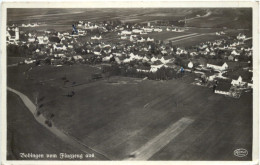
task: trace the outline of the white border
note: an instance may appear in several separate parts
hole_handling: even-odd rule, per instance
[[[146,164],[160,164],[162,163],[166,165],[171,164],[188,164],[192,163],[201,165],[216,164],[259,164],[259,103],[258,105],[259,97],[259,28],[259,6],[258,2],[250,1],[226,1],[216,2],[202,0],[201,2],[197,1],[189,2],[181,2],[173,1],[175,2],[163,1],[145,1],[147,0],[139,1],[134,2],[118,1],[108,1],[84,2],[80,1],[76,2],[32,2],[6,2],[2,3],[1,36],[1,96],[0,94],[1,100],[1,164],[38,164],[62,164],[66,163],[75,164],[122,164],[126,165],[139,164],[141,165]],[[252,156],[254,161],[24,161],[6,161],[6,99],[6,41],[5,43],[6,35],[6,14],[7,8],[143,8],[141,7],[158,8],[177,8],[175,7],[184,8],[201,8],[205,7],[210,8],[225,8],[232,7],[236,8],[245,7],[249,7],[253,8],[253,80],[254,84],[253,97],[253,152]]]

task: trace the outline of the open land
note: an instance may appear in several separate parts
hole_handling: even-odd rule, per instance
[[[185,117],[191,118],[193,122],[187,125],[187,128],[180,132],[177,136],[170,140],[168,145],[152,155],[148,159],[161,160],[184,160],[188,158],[191,160],[229,160],[234,150],[239,147],[250,148],[252,136],[250,135],[251,129],[252,106],[250,94],[246,93],[238,100],[215,94],[208,88],[191,85],[188,77],[180,80],[162,81],[155,81],[132,78],[117,77],[113,77],[108,80],[102,80],[95,82],[88,82],[91,76],[87,74],[92,73],[99,70],[97,68],[82,66],[73,66],[65,68],[52,68],[44,66],[28,72],[25,74],[30,74],[31,79],[21,81],[18,77],[22,75],[27,68],[8,68],[8,75],[12,75],[15,73],[17,77],[8,78],[8,82],[9,86],[21,91],[34,100],[33,93],[37,87],[40,98],[44,98],[41,103],[43,105],[41,111],[47,115],[51,113],[55,114],[54,122],[56,126],[66,131],[73,136],[77,138],[85,144],[103,153],[110,159],[127,159],[134,152],[154,138],[174,123]],[[61,80],[65,73],[68,79],[82,85],[66,88]],[[71,98],[64,96],[72,88],[77,94]],[[240,158],[234,157],[231,159],[247,160],[251,159],[250,150],[248,157]],[[23,86],[23,81],[27,86]],[[18,87],[17,81],[20,82]],[[215,148],[210,150],[207,148]],[[194,136],[187,136],[190,134]]]

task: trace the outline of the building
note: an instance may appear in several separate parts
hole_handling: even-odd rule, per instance
[[[19,39],[19,28],[17,26],[15,29],[15,40],[18,41]]]
[[[189,69],[193,68],[193,63],[190,61],[188,64],[188,68],[191,68]]]
[[[231,95],[230,88],[231,88],[231,84],[223,82],[222,82],[218,84],[215,90],[216,95],[217,94],[220,94],[230,96]]]
[[[237,80],[235,79],[232,80],[231,84],[234,86],[238,86],[245,85],[245,82],[242,81],[242,77],[240,75]]]
[[[218,65],[214,64],[216,65],[212,64],[207,64],[207,67],[210,68],[214,69],[215,70],[223,71],[229,68],[228,67],[228,66],[226,62],[222,65]]]

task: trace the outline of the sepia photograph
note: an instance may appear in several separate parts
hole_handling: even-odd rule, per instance
[[[254,23],[252,7],[159,7],[105,7],[93,7],[83,6],[79,8],[68,7],[26,7],[6,7],[6,24],[2,35],[6,54],[1,57],[6,59],[5,71],[6,85],[6,116],[2,116],[6,120],[5,158],[7,162],[17,160],[44,161],[116,161],[230,161],[253,161],[254,132],[254,93],[257,89],[255,75],[255,62],[254,41]]]

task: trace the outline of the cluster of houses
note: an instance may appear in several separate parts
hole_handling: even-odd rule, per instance
[[[97,61],[106,63],[112,61],[118,64],[126,65],[133,64],[134,68],[139,72],[157,72],[161,67],[172,68],[178,70],[183,67],[187,70],[194,70],[195,72],[204,74],[200,67],[195,67],[192,59],[195,59],[199,55],[206,59],[220,54],[222,61],[227,61],[222,63],[221,65],[208,62],[202,66],[207,69],[211,69],[219,73],[208,77],[208,81],[216,81],[216,79],[228,79],[221,75],[229,69],[228,61],[235,63],[240,62],[238,57],[242,55],[248,57],[252,57],[252,48],[246,45],[245,42],[248,38],[243,34],[239,34],[236,38],[229,41],[223,39],[201,43],[188,49],[183,47],[174,47],[169,43],[157,42],[154,38],[146,37],[143,34],[154,32],[160,32],[164,30],[169,31],[183,31],[186,29],[173,27],[162,28],[153,26],[125,28],[121,26],[114,27],[119,39],[114,42],[106,42],[105,37],[97,34],[92,35],[90,31],[87,36],[87,30],[92,29],[105,29],[105,24],[94,24],[90,22],[85,23],[81,20],[77,25],[79,27],[77,35],[66,32],[63,33],[50,30],[40,31],[22,32],[23,38],[21,40],[21,33],[18,27],[8,27],[7,32],[7,44],[14,44],[20,46],[40,45],[32,52],[37,56],[45,55],[50,57],[52,65],[60,65],[67,61],[84,62]],[[243,82],[241,76],[240,78],[231,80],[230,85],[233,86],[252,86],[252,82]],[[183,56],[187,57],[188,55],[191,60],[181,67],[176,64],[176,58],[182,58]],[[215,92],[221,94],[228,94],[225,88],[221,89],[223,82],[220,80]],[[35,59],[29,59],[24,62],[28,64],[35,62]],[[225,32],[217,32],[216,34],[223,35]],[[149,65],[144,66],[144,62]]]

